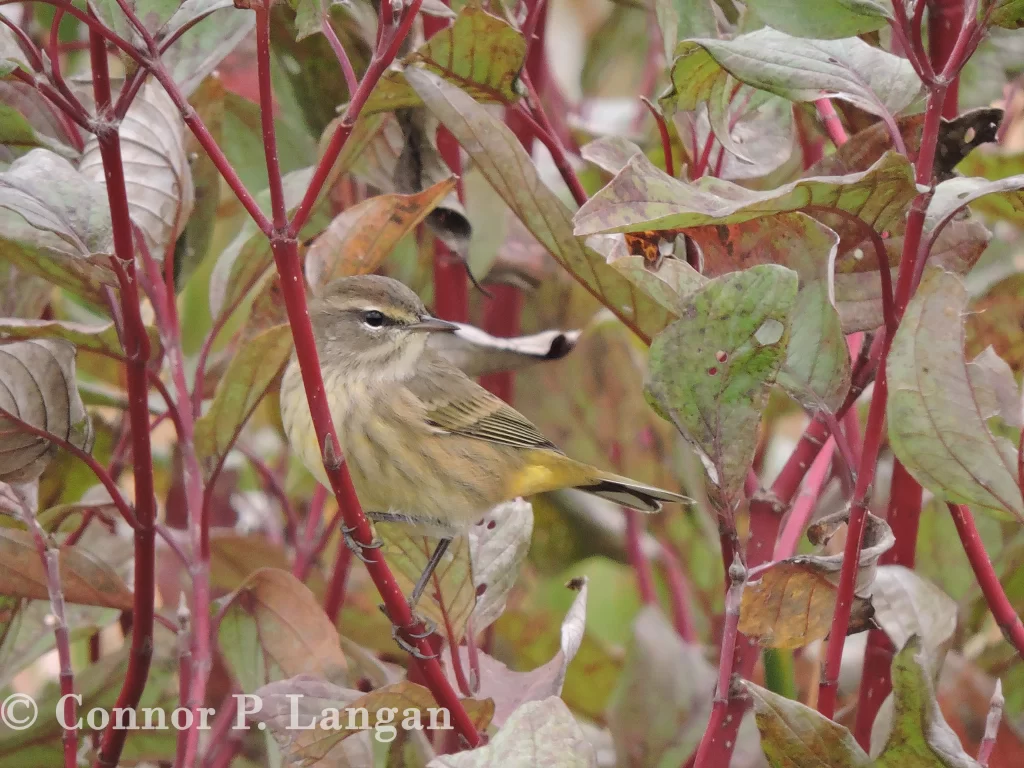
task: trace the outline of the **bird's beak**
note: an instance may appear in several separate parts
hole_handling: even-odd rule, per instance
[[[427,315],[423,315],[417,323],[406,326],[407,330],[422,332],[446,332],[450,333],[459,329],[460,325]]]

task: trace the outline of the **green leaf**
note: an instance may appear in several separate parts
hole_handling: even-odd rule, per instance
[[[526,702],[516,711],[486,746],[452,755],[443,755],[432,760],[426,768],[491,768],[499,765],[503,768],[594,768],[598,765],[595,750],[562,700],[555,696],[541,701]]]
[[[687,228],[713,224],[738,223],[776,213],[801,210],[810,205],[838,209],[855,214],[879,231],[902,219],[910,202],[917,195],[912,166],[897,153],[887,153],[865,172],[843,176],[803,178],[773,190],[756,192],[723,180],[705,177],[692,184],[674,179],[658,169],[644,155],[635,155],[616,177],[582,206],[574,218],[576,236],[604,233]]]
[[[460,13],[452,25],[443,29],[403,60],[407,74],[412,67],[422,68],[438,75],[463,90],[478,103],[511,104],[520,98],[518,77],[525,61],[526,43],[519,31],[504,21],[474,5],[468,5]],[[423,102],[416,86],[398,70],[386,74],[377,84],[362,110],[363,114],[420,106]]]
[[[105,189],[82,175],[65,159],[45,149],[35,149],[14,162],[7,171],[0,173],[0,245],[6,259],[20,270],[38,275],[99,305],[105,305],[103,287],[116,285],[115,275],[106,265],[106,258],[113,254],[112,228]]]
[[[800,289],[793,312],[792,331],[784,368],[779,375],[779,384],[812,412],[823,408],[834,412],[844,401],[851,384],[851,362],[839,313],[830,300],[827,281],[817,281]]]
[[[593,295],[602,299],[614,314],[642,338],[647,339],[667,324],[669,316],[664,308],[638,294],[629,282],[605,261],[602,255],[580,243],[573,234],[570,212],[557,196],[542,182],[530,157],[510,129],[500,120],[466,94],[437,75],[423,69],[411,69],[406,72],[407,79],[420,95],[426,105],[452,133],[505,202],[553,257]]]
[[[690,38],[713,37],[717,35],[718,29],[712,4],[709,0],[655,0],[654,7],[664,46],[665,60],[671,61],[677,44],[680,40]]]
[[[798,284],[797,273],[778,265],[762,265],[714,279],[687,299],[680,311],[680,318],[652,341],[649,364],[651,372],[646,392],[704,458],[713,482],[729,497],[741,489],[753,458],[761,415],[786,354]]]
[[[804,0],[751,0],[750,6],[767,25],[787,34],[802,38],[825,40],[851,37],[880,29],[886,25],[891,16],[891,10],[885,3],[874,0],[817,0],[811,3]]]
[[[969,505],[999,515],[1010,513],[1024,521],[1024,501],[1017,483],[1016,448],[1007,439],[994,435],[988,427],[986,404],[997,401],[980,363],[965,361],[963,319],[967,303],[967,291],[958,277],[936,268],[928,268],[893,340],[887,363],[888,393],[887,416],[890,444],[896,456],[919,483],[946,501]]]
[[[993,9],[989,18],[991,24],[1008,29],[1016,30],[1024,27],[1024,0],[996,0],[994,9]]]
[[[6,24],[0,24],[0,78],[5,78],[16,69],[20,69],[27,73],[31,73],[32,69],[23,52],[13,31]]]
[[[247,340],[232,360],[218,384],[211,408],[195,423],[195,447],[198,458],[209,466],[219,464],[230,449],[244,425],[277,377],[292,352],[293,344],[290,329],[286,324],[270,328]]]
[[[770,766],[776,768],[866,768],[872,764],[868,756],[860,747],[849,730],[799,702],[788,699],[747,681],[742,681],[743,686],[753,699],[756,722],[761,735],[761,745]]]
[[[199,85],[252,31],[255,25],[255,14],[249,10],[235,7],[232,0],[185,0],[170,18],[161,34],[161,40],[181,35],[162,55],[162,60],[187,98]],[[104,0],[115,5],[117,0]]]
[[[150,32],[155,32],[162,27],[165,21],[172,17],[179,5],[179,0],[134,0],[129,4],[136,16]],[[141,40],[121,9],[116,0],[88,0],[88,5],[104,23],[109,28],[126,40]]]
[[[823,97],[838,98],[874,114],[882,116],[898,113],[916,100],[921,90],[920,80],[907,60],[873,47],[858,38],[835,40],[810,40],[790,36],[769,27],[728,40],[708,38],[684,41],[677,48],[672,68],[672,90],[661,99],[663,104],[682,110],[693,110],[701,103],[709,100],[728,74],[749,85],[797,102],[814,101]]]
[[[682,764],[698,745],[709,714],[717,676],[715,670],[705,658],[701,646],[686,644],[657,608],[648,605],[641,611],[634,624],[634,633],[618,685],[609,704],[608,719],[620,765],[668,766]]]
[[[95,325],[63,321],[23,320],[12,318],[0,318],[0,340],[50,338],[59,338],[70,342],[80,349],[85,349],[111,356],[120,357],[124,354],[114,323]]]
[[[895,710],[892,732],[882,752],[872,764],[872,768],[981,768],[979,763],[965,753],[959,739],[943,718],[931,681],[933,663],[922,649],[920,638],[915,635],[894,657],[891,672]]]
[[[2,104],[0,108],[0,144],[18,147],[41,147],[49,149],[71,159],[77,156],[76,152],[44,134],[37,132],[33,126],[25,116],[13,106]],[[0,61],[0,71],[4,65]]]
[[[289,5],[295,12],[296,42],[310,36],[322,32],[322,24],[330,15],[330,8],[335,5],[349,5],[348,0],[288,0]]]

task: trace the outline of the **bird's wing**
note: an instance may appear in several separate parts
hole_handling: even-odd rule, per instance
[[[422,404],[428,423],[434,428],[445,432],[518,448],[540,448],[558,451],[557,447],[520,413],[467,377],[460,371],[443,364],[437,364],[411,378],[405,383],[408,389]]]

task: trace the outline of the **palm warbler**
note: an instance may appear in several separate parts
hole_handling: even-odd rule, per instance
[[[519,413],[427,347],[428,333],[455,331],[457,326],[429,315],[420,299],[404,284],[381,276],[357,276],[333,281],[309,306],[329,407],[357,496],[370,520],[403,523],[440,540],[410,598],[413,607],[453,537],[464,533],[489,510],[505,500],[573,487],[647,513],[660,510],[660,501],[689,502],[686,497],[611,474],[567,457]],[[322,485],[329,487],[296,359],[291,359],[281,385],[281,418],[291,446]],[[362,556],[360,545],[348,538],[355,554]]]

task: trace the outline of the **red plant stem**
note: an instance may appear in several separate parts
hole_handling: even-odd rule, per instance
[[[922,488],[909,474],[901,462],[895,459],[892,479],[887,520],[896,538],[895,546],[881,556],[879,563],[883,565],[897,564],[913,569],[922,501]],[[870,746],[871,729],[882,702],[891,690],[891,663],[895,648],[883,630],[871,630],[868,636],[858,702],[854,733],[859,744],[866,749]]]
[[[343,539],[339,537],[338,552],[332,574],[324,600],[324,610],[329,619],[336,624],[344,601],[348,577],[351,566],[352,553]]]
[[[935,72],[942,72],[953,53],[964,24],[965,4],[962,0],[918,0],[920,6],[928,5],[928,57]],[[942,116],[947,119],[955,118],[958,113],[958,98],[959,76],[950,80],[942,109]]]
[[[1002,692],[1001,680],[997,678],[994,691],[991,700],[984,733],[977,755],[977,761],[982,768],[987,768],[995,745],[1003,713],[1005,702]]]
[[[145,65],[144,59],[136,49],[128,42],[109,29],[97,18],[90,12],[88,13],[76,7],[68,0],[35,0],[55,7],[74,17],[87,26],[91,34],[95,34],[110,42],[140,65]],[[21,2],[21,0],[0,0],[0,6]]]
[[[622,508],[625,515],[625,540],[628,560],[635,573],[640,597],[643,603],[649,605],[658,605],[650,563],[644,556],[641,544],[643,532],[643,526],[639,517],[640,513],[632,509]]]
[[[256,15],[256,53],[261,125],[265,157],[268,173],[268,180],[274,228],[276,232],[281,232],[287,227],[288,217],[276,140],[274,120],[274,100],[272,90],[270,62],[270,36],[269,13],[265,5],[257,3],[253,5]]]
[[[358,87],[358,81],[350,60],[333,27],[330,21],[329,14],[325,13],[321,27],[322,31],[338,60],[344,76],[346,83],[347,90],[350,95],[355,93]]]
[[[19,46],[28,60],[29,64],[35,72],[41,72],[43,69],[43,64],[41,56],[41,52],[29,35],[20,27],[18,23],[4,14],[0,14],[0,22],[9,28],[18,40]]]
[[[233,760],[241,744],[241,738],[247,731],[232,728],[236,719],[238,700],[234,694],[240,693],[237,689],[230,694],[226,696],[216,715],[210,731],[210,740],[211,750],[206,754],[204,762],[205,768],[227,768]]]
[[[800,492],[785,522],[779,539],[775,546],[774,560],[782,560],[795,554],[799,542],[811,518],[819,496],[828,476],[828,470],[836,445],[834,439],[830,437],[820,451],[809,469]]]
[[[356,121],[372,90],[394,59],[401,43],[408,33],[420,9],[423,0],[412,0],[393,35],[389,46],[383,52],[380,47],[375,51],[364,75],[350,101],[344,115],[335,130],[317,166],[305,195],[297,208],[287,229],[287,236],[294,238],[305,224],[338,156],[351,133]],[[385,21],[388,3],[380,3],[379,29],[392,26]],[[386,31],[381,41],[387,41]]]
[[[947,504],[948,508],[973,571],[988,605],[1004,636],[1023,658],[1024,656],[1024,626],[1005,593],[975,525],[974,518],[968,507],[964,505]]]
[[[137,525],[134,542],[134,601],[132,615],[132,634],[127,673],[115,706],[121,708],[136,708],[141,697],[148,677],[153,645],[155,582],[155,533],[156,511],[149,426],[148,391],[146,366],[150,356],[150,343],[141,315],[133,247],[132,226],[129,209],[117,126],[105,122],[111,106],[111,91],[105,46],[101,36],[90,24],[90,45],[93,85],[97,114],[97,135],[105,176],[112,223],[115,254],[111,262],[118,276],[124,322],[122,343],[126,353],[126,377],[132,438]],[[115,728],[114,718],[103,734],[96,764],[99,768],[116,768],[129,731]]]
[[[665,160],[665,171],[670,176],[675,177],[675,167],[671,144],[670,136],[665,118],[660,109],[655,105],[645,96],[641,96],[640,99],[650,112],[654,119],[658,128]]]
[[[526,100],[540,130],[535,134],[548,149],[558,170],[567,184],[576,203],[581,206],[586,202],[588,198],[576,173],[569,162],[566,152],[550,122],[536,91],[527,72],[523,72],[521,79],[527,90]]]
[[[836,111],[831,99],[825,98],[815,100],[815,106],[824,126],[831,140],[836,147],[842,146],[848,140],[848,136],[840,118]]]
[[[698,643],[698,637],[694,623],[691,602],[691,597],[692,592],[685,573],[674,550],[666,544],[662,543],[660,561],[669,592],[673,614],[674,626],[677,632],[686,643]]]
[[[524,296],[518,288],[507,284],[500,284],[489,287],[493,297],[486,300],[483,327],[487,332],[498,337],[514,337],[520,333],[520,321]],[[480,380],[481,385],[508,403],[513,403],[515,375],[510,370],[482,376]]]
[[[842,421],[842,430],[854,462],[851,466],[855,466],[859,465],[863,447],[863,438],[861,434],[859,416],[856,409],[851,408],[847,412]]]
[[[326,501],[327,490],[324,486],[317,484],[310,502],[305,528],[301,536],[299,534],[298,518],[293,508],[287,515],[296,541],[296,556],[293,566],[293,574],[299,581],[304,581],[308,573],[312,560],[318,529],[322,520],[324,506]],[[270,473],[269,478],[280,487],[279,481]],[[264,469],[269,470],[264,464]]]
[[[439,238],[435,238],[434,243],[433,273],[434,283],[434,312],[441,318],[457,322],[467,322],[469,314],[468,281],[466,268],[461,257],[455,253]],[[437,130],[437,141],[439,152],[453,174],[459,178],[457,185],[459,199],[464,203],[464,191],[461,178],[462,170],[460,148],[448,129],[440,125]]]

